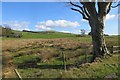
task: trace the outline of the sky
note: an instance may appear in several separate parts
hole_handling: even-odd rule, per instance
[[[63,2],[2,2],[2,24],[5,25],[9,25],[12,29],[17,30],[23,30],[40,31],[53,30],[55,31],[71,33],[79,34],[81,29],[85,29],[87,34],[91,30],[88,21],[82,19],[82,15],[77,12],[71,10],[67,3]],[[112,9],[108,15],[107,15],[105,23],[105,27],[104,32],[107,34],[114,35],[118,34],[118,16],[119,16],[118,12],[118,8],[113,8],[115,9]]]

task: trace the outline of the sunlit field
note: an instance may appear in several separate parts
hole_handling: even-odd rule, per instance
[[[31,39],[19,38],[21,39],[15,38],[3,38],[2,52],[3,58],[3,73],[5,77],[10,78],[17,78],[17,76],[15,72],[14,73],[14,69],[17,69],[22,78],[67,78],[87,78],[92,77],[96,78],[111,77],[116,77],[118,70],[118,54],[113,54],[113,56],[111,57],[105,58],[101,61],[90,63],[92,56],[92,47],[91,38],[90,36],[78,37],[76,37],[75,35],[71,37],[59,38],[54,38],[52,37],[48,39],[40,38],[35,39],[29,38]],[[111,46],[117,46],[118,44],[118,36],[109,36],[105,37],[108,49],[111,51]],[[65,57],[66,70],[65,71],[64,60],[64,55]],[[71,34],[68,35],[71,36]],[[51,73],[53,74],[48,74]]]

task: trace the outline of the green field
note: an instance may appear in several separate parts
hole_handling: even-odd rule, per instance
[[[16,68],[22,77],[23,78],[106,78],[116,78],[118,74],[118,68],[119,70],[118,63],[118,54],[113,54],[113,56],[104,58],[101,61],[90,63],[92,56],[91,51],[92,53],[91,41],[91,37],[86,35],[87,36],[81,37],[79,35],[79,37],[74,34],[64,33],[57,32],[51,33],[36,33],[22,32],[23,36],[22,38],[3,38],[3,44],[2,48],[3,52],[3,60],[4,68],[3,72],[6,76],[6,78],[14,78],[17,76],[16,75],[12,70]],[[117,46],[118,44],[118,36],[107,36],[105,37],[107,46],[109,50],[110,52],[111,50],[111,46]],[[63,58],[63,54],[65,54],[67,71],[65,72],[63,62],[64,64]],[[27,63],[34,62],[34,66]],[[9,66],[9,62],[14,65],[15,66]],[[84,56],[87,52],[87,57]],[[8,74],[8,72],[10,73],[12,74]],[[85,59],[86,58],[87,58],[87,60]],[[10,71],[9,69],[10,67]]]
[[[12,31],[14,32],[18,32],[22,33],[23,37],[22,35],[22,38],[28,38],[26,39],[32,38],[36,39],[37,38],[47,39],[54,38],[64,38],[68,37],[66,38],[71,37],[75,37],[76,35],[75,34],[65,33],[53,31],[44,31],[37,33],[26,32],[16,31]]]

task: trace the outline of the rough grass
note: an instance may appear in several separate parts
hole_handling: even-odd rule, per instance
[[[18,69],[20,73],[23,78],[29,78],[27,77],[31,78],[29,77],[35,78],[33,77],[46,78],[103,78],[109,76],[111,78],[116,76],[110,76],[108,75],[115,74],[117,77],[118,71],[118,55],[112,55],[114,56],[107,58],[109,59],[103,59],[103,62],[96,62],[89,64],[91,63],[81,65],[81,67],[77,68],[71,68],[71,69],[66,71],[66,72],[62,69],[38,69],[34,68],[30,69],[32,68],[24,69]],[[51,73],[53,74],[50,74]]]
[[[28,55],[19,57],[13,59],[14,64],[18,64],[25,63],[27,61],[37,61],[37,60],[39,57],[35,55]]]
[[[12,59],[13,62],[17,62],[18,63],[22,61],[32,59],[33,55],[36,55],[40,57],[42,61],[38,62],[37,63],[38,67],[36,68],[18,69],[18,70],[23,78],[37,77],[42,78],[91,78],[102,78],[107,76],[108,77],[115,77],[118,71],[118,54],[115,54],[111,57],[109,57],[105,59],[104,58],[102,62],[89,63],[81,65],[79,64],[84,63],[85,53],[88,53],[87,58],[88,56],[88,62],[91,57],[91,53],[90,55],[89,53],[91,52],[92,48],[87,49],[89,48],[91,44],[91,40],[90,36],[85,36],[87,37],[74,37],[68,38],[50,39],[12,39],[7,40],[3,39],[3,43],[2,47],[3,55],[5,58],[9,58],[10,59],[6,60],[3,61],[7,61]],[[109,37],[104,37],[106,38],[106,42],[109,48],[110,47],[114,45],[118,45],[118,38],[117,36],[113,36],[113,39],[110,35]],[[66,60],[66,65],[72,64],[76,66],[68,67],[66,73],[63,68],[63,61],[61,51],[66,55],[67,61]],[[10,56],[11,54],[10,58],[5,54],[7,52]],[[30,56],[32,57],[27,57]],[[53,74],[50,74],[51,73]]]
[[[24,32],[16,31],[12,31],[14,32],[18,32],[22,33],[22,35],[21,39],[47,39],[60,38],[69,38],[77,36],[74,34],[67,33],[57,32],[52,32],[54,33],[50,32],[51,33],[46,32],[42,33],[44,32],[36,33]],[[6,39],[17,39],[15,38],[3,38],[3,40]]]

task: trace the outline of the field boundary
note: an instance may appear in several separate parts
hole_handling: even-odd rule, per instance
[[[120,46],[112,46],[112,53],[119,53],[120,51]]]

